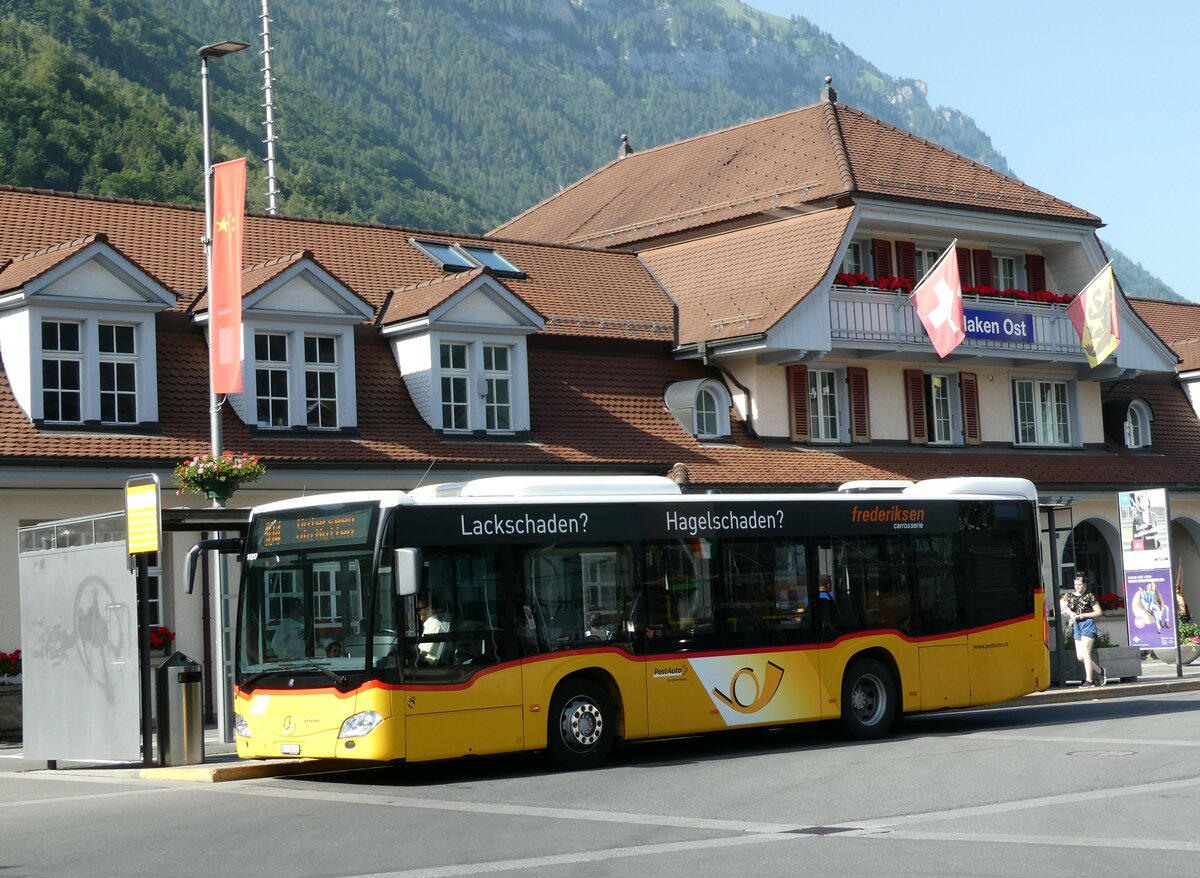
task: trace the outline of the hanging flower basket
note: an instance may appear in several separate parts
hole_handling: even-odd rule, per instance
[[[265,473],[265,467],[255,455],[227,451],[216,457],[206,453],[192,458],[175,467],[174,475],[179,487],[178,493],[190,492],[203,494],[210,499],[228,499],[242,484],[255,481]]]

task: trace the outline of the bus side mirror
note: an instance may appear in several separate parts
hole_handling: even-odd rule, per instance
[[[187,573],[185,593],[192,594],[197,560],[202,552],[214,550],[219,551],[224,554],[241,554],[245,545],[241,538],[225,538],[223,539],[211,539],[199,541],[189,549],[186,557],[187,567]]]
[[[411,548],[397,548],[394,555],[394,581],[396,594],[401,597],[411,596],[417,594],[421,580],[422,564],[421,553],[419,549]]]

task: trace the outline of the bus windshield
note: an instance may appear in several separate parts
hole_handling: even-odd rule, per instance
[[[252,521],[242,579],[237,655],[239,681],[286,669],[290,674],[308,668],[317,676],[312,685],[328,685],[328,679],[365,666],[367,611],[375,575],[374,564],[378,511],[377,505],[356,505],[329,509],[285,510],[265,513]]]

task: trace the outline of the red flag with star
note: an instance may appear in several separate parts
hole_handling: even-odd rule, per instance
[[[246,167],[246,158],[241,158],[213,165],[213,225],[211,249],[212,268],[209,295],[209,333],[211,385],[213,393],[234,393],[243,391],[241,319],[242,297],[242,262]]]
[[[964,308],[957,259],[955,255],[955,241],[951,244],[932,269],[922,278],[914,289],[910,299],[939,357],[946,358],[965,338]]]

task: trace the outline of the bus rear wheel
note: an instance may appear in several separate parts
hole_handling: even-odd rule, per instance
[[[846,731],[851,737],[861,740],[883,737],[889,733],[896,724],[899,708],[897,688],[894,676],[880,661],[868,658],[861,658],[851,663],[844,676],[842,690],[841,720]]]
[[[601,763],[612,748],[616,732],[615,708],[607,692],[599,685],[587,678],[565,681],[556,691],[551,703],[550,724],[548,731],[548,748],[553,759],[561,767],[574,770],[593,767]]]

